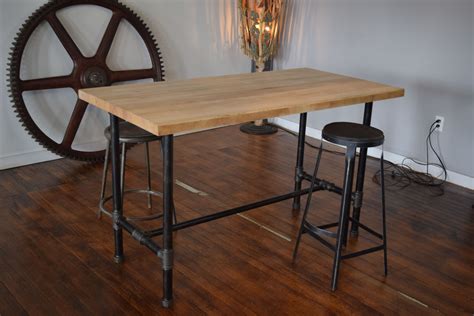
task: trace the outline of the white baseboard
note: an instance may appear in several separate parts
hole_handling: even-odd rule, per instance
[[[35,150],[23,152],[16,153],[0,156],[0,170],[9,169],[33,164],[43,162],[50,161],[62,158],[63,157],[58,156],[43,148],[40,148]],[[78,144],[86,150],[88,146],[92,149],[103,143],[105,148],[105,139],[101,139]],[[210,129],[219,128],[218,126],[213,128],[209,128],[199,129],[188,132],[184,132],[176,134],[175,136],[179,136],[208,130]]]
[[[17,167],[32,164],[58,159],[62,158],[50,152],[45,149],[38,149],[38,150],[26,152],[16,153],[0,157],[0,170],[3,170]]]
[[[0,156],[0,170],[3,170],[22,166],[54,160],[63,158],[55,154],[54,154],[43,148],[41,148],[32,151],[15,153],[3,156]],[[97,148],[100,144],[105,142],[105,140],[97,140],[89,142],[80,144],[82,148],[86,148],[90,145],[90,148]]]
[[[447,182],[449,182],[473,190],[474,188],[474,178],[451,171],[447,170]],[[270,121],[285,128],[298,133],[299,128],[299,124],[285,119],[279,118],[271,118]],[[402,162],[406,157],[401,155],[385,151],[384,152],[384,158],[389,161],[393,163],[398,164]],[[320,140],[321,138],[321,131],[307,126],[306,131],[306,135],[309,137]],[[381,149],[377,148],[369,148],[368,153],[369,156],[379,158],[381,154]],[[412,163],[414,164],[409,164],[406,162],[410,167],[417,171],[424,172],[426,167]],[[440,174],[441,169],[435,168],[430,168],[430,173],[435,175]]]
[[[57,155],[56,155],[41,147],[40,148],[32,151],[14,153],[2,156],[0,156],[0,170],[3,170],[27,165],[50,161],[63,158]],[[94,140],[89,142],[80,143],[81,147],[86,149],[89,145],[91,149],[95,148],[103,142],[105,148],[105,139],[98,140]],[[215,128],[207,128],[205,129],[199,129],[191,131],[179,133],[174,136],[179,136],[211,129]]]

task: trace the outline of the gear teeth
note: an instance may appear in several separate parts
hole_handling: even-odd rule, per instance
[[[66,150],[58,146],[58,144],[43,134],[41,128],[34,123],[21,95],[21,81],[18,75],[20,68],[23,50],[31,34],[31,30],[36,28],[45,18],[49,14],[61,8],[67,7],[75,4],[75,0],[48,0],[28,17],[18,29],[18,32],[14,35],[13,44],[8,53],[8,65],[7,63],[9,95],[12,104],[12,108],[21,125],[25,128],[26,132],[39,144],[50,151],[60,156],[87,162],[95,163],[103,160],[103,156],[100,152],[99,155],[85,155],[78,151],[70,149]],[[111,7],[123,12],[125,18],[129,20],[135,28],[152,50],[157,51],[149,56],[159,69],[156,69],[156,75],[161,76],[157,79],[164,80],[164,73],[162,56],[159,51],[157,42],[150,29],[144,22],[140,16],[118,0],[81,0],[78,2],[86,2],[92,5],[97,5],[101,6],[101,2],[108,3],[107,7]]]

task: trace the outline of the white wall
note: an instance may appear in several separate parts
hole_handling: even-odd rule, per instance
[[[240,51],[238,40],[236,5],[235,0],[128,0],[123,2],[142,17],[158,40],[158,44],[163,54],[166,74],[166,80],[246,72],[250,70],[250,62]],[[5,65],[10,45],[19,27],[30,14],[46,1],[42,0],[0,0],[0,53],[1,61],[0,74],[1,78],[0,103],[0,169],[57,158],[35,143],[24,130],[12,111],[5,85]],[[21,72],[24,79],[66,74],[72,69],[71,61],[46,23],[32,38],[25,54]],[[63,135],[69,115],[76,100],[76,95],[72,90],[63,89],[55,91],[27,93],[27,106],[40,126],[46,126],[47,133],[59,141]],[[63,11],[59,16],[83,53],[90,55],[94,53],[102,34],[107,24],[110,11],[83,6]],[[146,53],[142,44],[127,25],[121,25],[108,59],[109,66],[119,69],[143,67],[147,65]],[[86,148],[100,146],[103,142],[103,129],[107,122],[107,116],[90,106],[85,123],[80,129],[74,146]]]
[[[390,101],[378,102],[374,105],[373,124],[386,132],[386,150],[405,156],[426,160],[424,150],[427,131],[437,114],[445,117],[444,130],[439,136],[442,152],[449,170],[474,177],[474,161],[473,42],[473,0],[289,0],[287,28],[278,64],[279,68],[307,66],[404,87],[407,91],[404,98]],[[326,123],[337,120],[361,121],[363,106],[316,112],[309,115],[308,125],[320,130]],[[291,121],[297,122],[297,116],[290,116]]]
[[[406,98],[375,103],[373,119],[374,125],[383,129],[387,137],[386,149],[401,155],[424,159],[424,143],[427,130],[435,115],[445,116],[445,131],[438,136],[443,154],[449,169],[470,177],[474,176],[474,156],[473,53],[473,0],[288,0],[288,16],[281,54],[276,61],[276,68],[307,66],[400,86],[406,88]],[[249,61],[239,51],[236,26],[235,1],[217,0],[129,0],[123,1],[144,18],[157,38],[164,56],[167,79],[247,72]],[[0,169],[19,162],[30,163],[38,159],[48,158],[49,154],[15,155],[41,150],[22,129],[13,114],[3,85],[1,85],[0,146]],[[21,23],[44,0],[0,0],[0,57],[5,60],[9,44]],[[308,126],[321,129],[325,123],[336,120],[358,121],[362,116],[362,106],[311,113]],[[53,48],[46,47],[38,57],[44,59],[39,69],[27,68],[33,73],[58,67]],[[121,40],[116,48],[120,53],[118,65],[124,65],[135,60],[127,55],[134,52],[134,45],[127,45],[127,41]],[[86,40],[88,34],[106,24],[91,19],[87,24],[89,31],[83,31],[76,35],[90,51],[95,46]],[[101,137],[101,130],[92,130],[96,139]],[[68,97],[60,94],[56,100]],[[64,121],[59,115],[56,122]],[[3,66],[0,74],[4,79]]]

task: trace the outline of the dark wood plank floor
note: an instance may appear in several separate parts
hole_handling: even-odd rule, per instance
[[[175,234],[175,305],[169,312],[160,308],[161,286],[161,264],[157,257],[126,235],[125,240],[126,261],[120,265],[114,264],[112,232],[109,218],[96,219],[101,173],[101,166],[63,160],[0,171],[0,315],[169,314],[289,314],[421,314],[472,314],[474,310],[474,232],[473,192],[448,184],[444,196],[432,197],[427,190],[414,186],[404,190],[388,192],[389,276],[384,278],[382,255],[377,253],[343,262],[338,290],[333,294],[329,288],[332,260],[331,253],[305,235],[296,264],[291,264],[291,253],[300,215],[292,213],[289,201],[180,231]],[[282,132],[272,136],[257,137],[239,133],[237,126],[178,137],[175,144],[175,179],[207,194],[196,194],[176,184],[175,191],[178,220],[184,220],[292,190],[296,138]],[[327,193],[317,193],[309,218],[318,223],[337,219],[339,198]],[[368,179],[362,219],[371,226],[380,227],[379,188]],[[143,147],[139,146],[129,151],[127,187],[139,187],[145,178]],[[321,167],[321,176],[340,184],[344,158],[325,153]],[[148,214],[143,196],[129,195],[125,207],[128,214]],[[153,144],[154,188],[161,189],[161,162],[158,144]],[[374,243],[370,237],[362,233],[357,240],[350,240],[349,248],[353,249]],[[314,165],[315,150],[307,148],[305,166],[309,170]],[[378,165],[377,160],[369,159],[368,174],[372,176]],[[158,209],[162,202],[156,199],[155,204]]]

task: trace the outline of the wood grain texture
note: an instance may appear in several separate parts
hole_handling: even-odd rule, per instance
[[[38,315],[349,315],[472,315],[474,311],[473,237],[474,221],[471,205],[474,200],[474,192],[448,184],[444,196],[432,197],[428,190],[416,185],[401,191],[387,190],[387,220],[389,256],[389,276],[383,277],[383,254],[378,253],[343,261],[337,292],[329,291],[333,254],[312,238],[303,237],[298,260],[292,265],[291,254],[301,215],[291,211],[291,200],[244,213],[252,222],[237,215],[175,232],[175,304],[171,310],[164,310],[160,304],[162,272],[159,258],[127,234],[124,239],[126,261],[119,266],[113,262],[113,238],[110,218],[96,219],[102,166],[62,159],[0,172],[0,314],[5,316],[27,314]],[[240,132],[237,126],[180,136],[175,139],[175,178],[209,195],[205,196],[193,193],[176,184],[174,191],[178,220],[182,221],[293,190],[296,138],[282,132],[269,136],[251,136]],[[379,166],[378,160],[368,159],[364,198],[361,220],[372,228],[380,229],[380,190],[370,179]],[[340,196],[325,192],[316,192],[309,216],[311,223],[333,222],[339,215]],[[141,188],[146,182],[144,148],[141,144],[128,153],[126,188]],[[320,176],[340,185],[343,177],[344,157],[323,153]],[[132,194],[125,197],[124,212],[130,215],[148,214],[144,195]],[[151,143],[153,188],[161,191],[161,156],[159,142]],[[358,239],[349,239],[349,250],[359,249],[377,241],[362,231]],[[305,168],[310,171],[314,166],[317,151],[308,147],[305,153]],[[290,238],[291,242],[268,231],[263,226]],[[159,207],[161,200],[155,199],[153,205]]]
[[[96,88],[79,90],[79,98],[134,124],[156,135],[165,135],[194,130],[236,124],[261,119],[355,104],[400,97],[404,95],[403,89],[373,82],[306,68],[259,73],[253,73],[193,79],[178,81]]]

